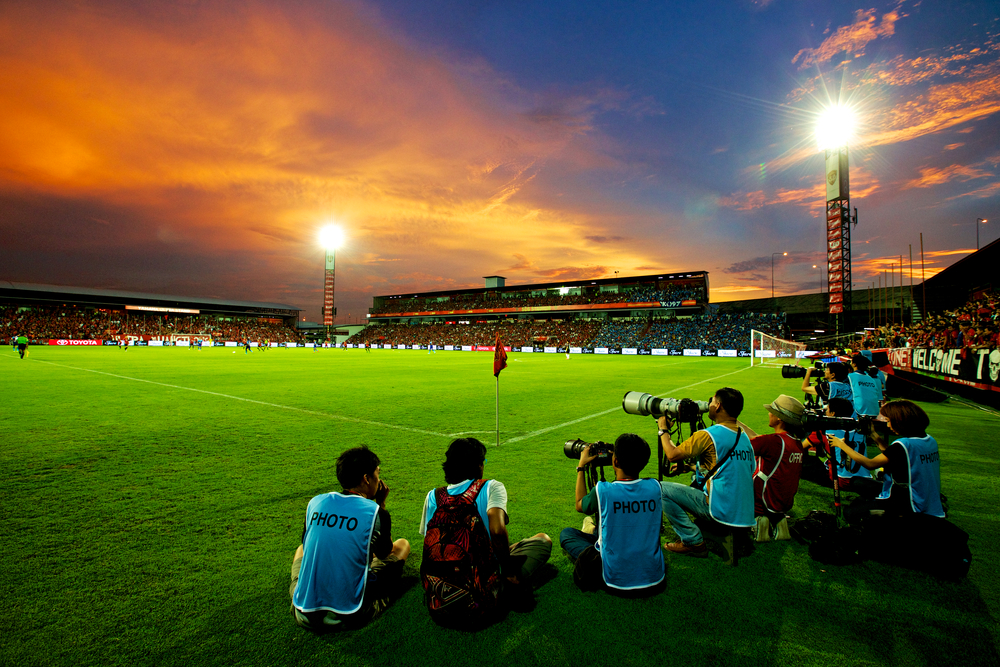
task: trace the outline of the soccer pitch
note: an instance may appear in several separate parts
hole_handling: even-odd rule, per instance
[[[248,354],[228,348],[73,349],[34,347],[25,361],[8,347],[0,353],[0,374],[4,408],[0,415],[0,520],[3,596],[0,602],[0,665],[439,665],[452,663],[522,665],[804,664],[817,665],[999,665],[998,449],[998,416],[955,401],[924,405],[941,448],[942,491],[949,496],[952,521],[969,533],[974,562],[968,579],[956,584],[875,563],[841,567],[818,564],[796,541],[762,544],[735,569],[717,558],[694,559],[667,554],[667,592],[648,600],[626,600],[602,592],[583,594],[573,586],[571,563],[556,545],[533,611],[510,613],[505,620],[476,634],[440,629],[427,616],[417,575],[421,548],[417,527],[424,495],[443,483],[443,454],[451,439],[471,434],[489,445],[486,476],[502,480],[508,489],[511,541],[544,531],[557,542],[560,529],[582,522],[574,507],[575,463],[561,453],[566,439],[612,440],[622,432],[636,432],[655,445],[655,422],[622,412],[621,397],[628,390],[707,400],[719,386],[736,386],[747,399],[741,419],[759,433],[769,432],[764,405],[783,392],[798,396],[799,380],[783,380],[774,368],[749,368],[747,360],[512,353],[500,378],[500,448],[495,446],[493,355],[485,353],[277,348]],[[411,587],[383,616],[359,632],[317,637],[295,626],[289,614],[289,570],[309,498],[338,488],[332,466],[340,451],[366,443],[381,457],[394,538],[407,537],[414,549],[403,580]],[[803,481],[792,514],[832,508],[832,492]]]

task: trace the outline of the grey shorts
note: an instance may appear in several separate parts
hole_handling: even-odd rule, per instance
[[[551,554],[552,541],[533,537],[524,539],[510,546],[510,556],[513,567],[518,574],[519,580],[526,583],[534,576],[539,568],[547,562]]]
[[[361,608],[356,612],[348,615],[322,610],[311,612],[302,612],[291,605],[290,610],[296,623],[302,627],[318,632],[342,629],[355,629],[363,626],[375,618],[390,605],[393,592],[397,590],[405,562],[392,553],[383,560],[374,557],[368,571],[368,579]],[[301,557],[293,560],[291,571],[290,597],[294,595],[298,580],[302,561]]]

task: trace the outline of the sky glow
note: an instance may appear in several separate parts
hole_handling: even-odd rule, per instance
[[[895,0],[861,4],[794,0],[583,4],[571,1],[490,3],[444,0],[159,1],[13,1],[0,6],[0,279],[290,303],[316,321],[323,300],[318,230],[330,220],[350,231],[350,244],[337,250],[337,322],[362,320],[373,295],[483,286],[482,275],[506,275],[508,285],[709,270],[713,301],[770,296],[772,252],[776,294],[815,292],[817,263],[825,261],[823,154],[817,149],[816,116],[833,99],[856,107],[859,122],[850,145],[852,202],[860,212],[852,243],[855,290],[871,284],[901,261],[907,285],[911,246],[919,282],[919,235],[923,233],[927,276],[975,251],[977,218],[996,219],[1000,193],[1000,19],[996,3]],[[977,226],[984,246],[1000,236],[993,222]]]

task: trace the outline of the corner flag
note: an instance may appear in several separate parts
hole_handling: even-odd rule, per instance
[[[507,354],[501,342],[500,335],[497,331],[495,345],[495,352],[493,368],[494,372],[494,376],[498,377],[500,372],[507,366]]]

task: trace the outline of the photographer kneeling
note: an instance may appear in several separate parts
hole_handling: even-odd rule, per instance
[[[737,421],[744,404],[743,396],[737,389],[726,387],[718,390],[709,403],[708,414],[714,425],[695,433],[678,447],[672,444],[666,418],[659,418],[661,444],[666,457],[671,463],[687,459],[696,459],[696,473],[691,486],[672,482],[661,482],[663,510],[681,541],[665,544],[671,553],[707,556],[708,550],[700,530],[689,518],[688,513],[735,528],[748,528],[755,526],[753,485],[755,461],[750,440]],[[727,552],[734,547],[727,539]]]
[[[565,528],[560,535],[560,544],[576,564],[574,579],[582,590],[596,590],[603,584],[622,591],[655,593],[657,585],[664,581],[664,561],[659,540],[662,513],[660,484],[654,479],[639,479],[638,475],[649,461],[651,451],[648,443],[636,434],[623,434],[616,440],[611,461],[615,474],[614,482],[598,482],[590,492],[586,491],[586,469],[597,457],[591,446],[581,453],[577,469],[576,510],[587,515],[597,513],[599,517],[596,536],[574,528]]]
[[[823,367],[824,379],[819,381],[815,386],[811,386],[812,368],[807,369],[801,388],[805,394],[819,397],[824,404],[828,403],[832,398],[844,398],[852,402],[852,388],[848,378],[851,369],[843,362],[830,362]]]

